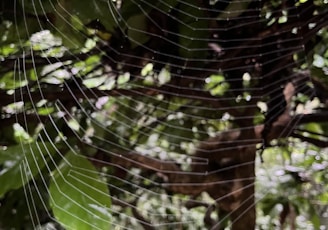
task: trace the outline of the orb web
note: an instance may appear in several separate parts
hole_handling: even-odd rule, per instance
[[[47,229],[77,229],[82,226],[88,229],[177,229],[216,229],[220,226],[231,227],[272,192],[264,184],[258,184],[259,190],[243,200],[238,200],[243,191],[251,190],[257,182],[252,168],[257,167],[258,177],[279,182],[269,175],[272,169],[266,169],[265,154],[274,154],[275,149],[297,141],[289,137],[299,138],[306,115],[315,111],[317,100],[309,69],[311,65],[307,55],[312,48],[311,41],[325,24],[327,10],[320,11],[309,1],[198,1],[180,0],[160,1],[128,0],[114,1],[96,0],[88,2],[66,1],[20,1],[14,0],[13,24],[7,24],[16,32],[19,43],[15,54],[4,56],[3,73],[9,72],[16,85],[1,87],[6,93],[2,119],[15,118],[13,129],[22,151],[19,168],[28,212],[34,228]],[[243,170],[249,170],[250,174],[242,175]],[[301,95],[309,101],[298,100]],[[260,163],[263,154],[264,163]]]

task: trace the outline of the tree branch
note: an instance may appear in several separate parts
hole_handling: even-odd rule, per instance
[[[328,141],[324,141],[309,137],[307,137],[297,133],[292,133],[291,136],[299,139],[302,141],[310,143],[316,146],[321,148],[325,148],[328,147]]]

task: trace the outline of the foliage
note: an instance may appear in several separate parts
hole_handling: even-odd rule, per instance
[[[167,229],[213,228],[219,225],[236,229],[243,224],[244,208],[234,216],[233,203],[245,201],[237,195],[240,184],[245,197],[253,197],[245,192],[253,183],[244,181],[255,176],[244,164],[255,161],[256,148],[266,148],[263,153],[264,163],[259,163],[260,157],[256,158],[256,180],[257,225],[259,229],[274,229],[280,226],[288,226],[292,229],[317,229],[327,224],[328,178],[327,138],[328,60],[327,1],[272,1],[220,4],[216,1],[104,1],[51,0],[43,1],[19,1],[5,0],[0,3],[0,26],[2,33],[0,41],[0,112],[0,229],[107,229],[116,227],[153,229],[158,226]],[[294,90],[287,91],[289,83],[293,84]],[[198,146],[210,146],[202,152]],[[245,154],[250,154],[254,159],[245,159]]]

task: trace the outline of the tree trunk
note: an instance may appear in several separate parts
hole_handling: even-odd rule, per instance
[[[254,162],[246,166],[242,167],[242,169],[238,171],[237,175],[239,176],[235,179],[249,178],[243,182],[243,187],[244,185],[242,192],[239,197],[240,206],[233,211],[231,215],[230,219],[232,223],[232,230],[238,230],[245,229],[250,230],[255,229],[256,216],[255,203],[255,196],[254,198],[255,190],[255,166]],[[255,152],[253,155],[255,160]]]

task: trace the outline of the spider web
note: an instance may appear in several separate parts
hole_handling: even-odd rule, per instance
[[[256,176],[216,180],[215,176],[254,164],[260,169],[266,167],[259,163],[260,157],[231,165],[229,154],[234,151],[247,154],[246,149],[268,147],[271,128],[283,115],[292,116],[274,139],[290,136],[305,112],[301,104],[296,104],[287,88],[293,83],[294,88],[311,98],[315,95],[308,72],[305,45],[309,35],[301,33],[310,22],[303,22],[301,17],[311,10],[312,4],[302,7],[302,3],[294,2],[265,11],[262,7],[267,3],[260,1],[210,1],[202,5],[195,1],[104,1],[91,1],[94,6],[107,6],[100,12],[106,12],[112,21],[107,24],[100,19],[87,22],[67,20],[76,17],[66,1],[49,1],[45,3],[40,1],[14,1],[22,10],[26,33],[30,39],[28,43],[21,37],[21,56],[14,61],[14,78],[18,85],[12,95],[18,108],[16,130],[22,130],[22,151],[33,159],[23,161],[20,172],[29,211],[35,229],[60,229],[59,224],[44,225],[44,219],[60,222],[63,228],[74,229],[74,224],[65,222],[64,212],[72,217],[72,222],[81,223],[91,229],[102,229],[108,224],[114,229],[132,229],[136,228],[155,229],[198,229],[208,212],[215,221],[210,228],[215,229],[226,222],[228,217],[218,218],[213,210],[217,203],[254,185]],[[236,189],[216,198],[204,192],[198,194],[176,195],[191,188],[220,185]],[[256,32],[263,26],[282,27],[273,34],[270,29],[257,36],[250,29],[248,34],[239,34],[238,31],[245,32],[244,28],[253,28]],[[39,33],[30,30],[29,19],[32,13],[38,20]],[[73,46],[78,42],[74,37],[81,37],[87,40],[82,51]],[[255,204],[259,203],[269,192],[259,191],[255,199]],[[25,133],[36,133],[35,142],[26,142]],[[215,156],[222,154],[221,165],[211,166]],[[38,126],[38,131],[30,130],[31,115]],[[301,21],[290,27],[283,26],[288,20]],[[263,129],[258,135],[253,134],[254,124]],[[217,26],[213,27],[204,22],[213,20],[215,14]],[[86,220],[74,214],[74,209],[84,213]],[[126,3],[131,11],[125,14],[122,10]],[[109,23],[114,29],[112,33],[104,29]],[[53,11],[57,16],[56,22],[48,14]],[[88,221],[94,219],[100,219],[100,225]],[[224,138],[243,134],[244,138]],[[66,33],[62,26],[77,34]],[[31,82],[30,75],[32,71],[36,78]],[[46,212],[47,216],[40,216],[40,211]],[[44,62],[44,67],[40,69],[39,62]],[[181,177],[191,181],[177,180]],[[243,181],[252,181],[245,186]],[[86,201],[87,207],[79,202]],[[27,6],[34,6],[27,12]],[[182,192],[175,192],[178,186]],[[20,86],[23,81],[28,84]],[[71,58],[64,60],[65,55]]]

